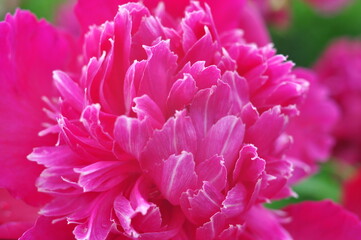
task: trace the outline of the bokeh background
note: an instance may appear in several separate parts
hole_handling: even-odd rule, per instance
[[[354,0],[340,11],[330,14],[324,14],[312,8],[303,1],[299,0],[286,0],[287,6],[291,9],[290,19],[286,26],[277,26],[270,24],[269,29],[273,42],[278,52],[285,55],[298,66],[305,67],[311,67],[331,41],[340,37],[361,38],[361,0]],[[309,200],[319,200],[328,198],[338,202],[341,200],[341,186],[344,181],[354,174],[356,168],[336,159],[329,159],[331,160],[321,165],[319,173],[295,186],[294,191],[300,196],[297,198],[292,198],[273,203],[267,206],[273,208],[279,208],[294,202]],[[17,7],[30,10],[40,18],[45,18],[57,25],[57,9],[66,1],[62,0],[0,0],[0,18],[3,19],[6,12],[12,13]]]

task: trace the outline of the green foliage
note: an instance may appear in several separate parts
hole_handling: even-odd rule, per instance
[[[335,15],[326,16],[316,12],[301,0],[292,0],[292,15],[293,17],[291,25],[289,29],[281,31],[271,27],[271,33],[273,41],[278,52],[289,56],[289,59],[293,61],[299,66],[310,67],[322,52],[329,42],[338,37],[343,36],[348,36],[352,37],[357,36],[361,36],[361,1],[357,0]]]
[[[45,18],[50,21],[52,21],[56,12],[57,8],[64,0],[21,0],[20,4],[20,8],[29,10],[36,14],[39,18]]]

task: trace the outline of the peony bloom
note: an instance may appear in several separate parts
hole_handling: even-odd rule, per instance
[[[319,76],[321,83],[325,85],[329,90],[331,96],[336,102],[340,109],[341,117],[335,129],[334,134],[337,140],[335,151],[335,155],[349,162],[356,163],[360,161],[361,153],[361,80],[360,82],[361,74],[359,70],[361,66],[361,42],[354,40],[341,39],[332,43],[318,61],[315,66],[315,70]]]
[[[292,196],[291,186],[296,154],[289,155],[292,141],[290,122],[300,113],[298,107],[308,109],[303,104],[310,84],[292,70],[294,64],[277,54],[271,45],[259,47],[255,44],[249,44],[240,30],[235,28],[220,29],[207,4],[192,1],[179,16],[167,4],[154,7],[137,3],[128,3],[120,6],[110,1],[101,8],[96,8],[93,1],[79,0],[76,10],[85,35],[81,38],[83,51],[79,55],[72,39],[42,21],[38,21],[28,12],[19,11],[0,25],[1,57],[1,92],[3,97],[0,111],[2,124],[10,127],[1,130],[1,152],[5,160],[1,161],[2,185],[14,194],[41,208],[36,224],[24,234],[21,239],[180,239],[293,239],[293,232],[282,226],[283,219],[278,213],[265,209],[261,203]],[[319,156],[318,151],[311,152],[311,158]]]
[[[45,167],[37,181],[38,190],[51,196],[53,200],[41,210],[41,217],[34,228],[26,233],[22,238],[27,239],[48,230],[49,221],[53,220],[61,225],[66,219],[76,239],[103,239],[121,235],[130,238],[169,239],[173,238],[200,239],[231,238],[235,236],[252,235],[259,231],[256,220],[247,227],[240,227],[259,215],[269,215],[266,210],[259,210],[259,203],[292,195],[288,182],[292,174],[292,163],[284,158],[284,154],[289,145],[288,137],[284,130],[289,118],[297,114],[296,105],[302,100],[308,84],[291,74],[292,63],[286,62],[283,56],[277,55],[270,45],[262,48],[246,44],[237,30],[218,35],[208,8],[204,8],[196,2],[192,2],[176,28],[166,27],[143,4],[129,3],[120,7],[113,20],[98,27],[93,26],[84,38],[82,61],[86,63],[79,78],[60,71],[54,71],[54,84],[61,96],[60,101],[47,110],[56,123],[42,132],[51,136],[55,131],[60,134],[56,145],[37,147],[27,158]],[[281,236],[288,234],[275,222]]]
[[[331,133],[340,116],[338,107],[335,102],[330,99],[326,86],[321,85],[317,76],[313,71],[301,68],[293,70],[297,77],[305,79],[310,83],[309,90],[306,99],[299,107],[300,112],[299,116],[292,118],[286,130],[288,134],[293,137],[293,143],[288,151],[287,155],[290,161],[292,161],[294,166],[293,179],[296,180],[310,175],[317,171],[317,163],[324,161],[331,155],[332,148],[334,145],[334,139],[331,135]]]

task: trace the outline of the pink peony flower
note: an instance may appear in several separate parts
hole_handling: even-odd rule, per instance
[[[361,103],[361,82],[360,80],[361,74],[359,70],[361,66],[361,42],[354,40],[340,39],[331,44],[315,65],[315,69],[319,76],[321,83],[328,87],[331,97],[335,100],[339,107],[341,112],[341,117],[335,129],[334,134],[337,140],[335,151],[335,155],[350,162],[356,163],[360,161],[361,151]]]
[[[61,96],[57,109],[51,110],[58,124],[49,128],[44,133],[59,132],[59,139],[55,146],[37,147],[27,158],[45,167],[37,182],[38,190],[52,196],[53,200],[39,212],[47,218],[37,222],[36,226],[24,235],[22,239],[29,239],[48,230],[49,221],[72,223],[73,233],[76,239],[102,239],[118,236],[129,238],[162,239],[182,238],[191,239],[229,239],[254,232],[242,227],[263,202],[292,195],[288,181],[292,174],[292,164],[283,157],[289,144],[285,129],[288,119],[297,113],[295,106],[301,101],[309,84],[291,74],[292,63],[285,61],[285,57],[276,54],[270,45],[262,48],[245,44],[237,30],[218,35],[208,8],[203,8],[195,1],[186,10],[185,16],[176,28],[166,27],[141,4],[131,3],[121,6],[112,21],[91,29],[85,36],[83,58],[88,64],[84,67],[80,78],[74,78],[62,71],[54,71],[54,83]],[[286,233],[280,226],[280,235]]]
[[[332,148],[334,145],[334,140],[331,134],[339,118],[339,109],[335,102],[331,100],[326,87],[320,84],[316,74],[311,70],[300,68],[293,70],[297,77],[307,79],[310,84],[309,90],[306,99],[299,107],[300,112],[299,116],[292,118],[287,128],[287,133],[293,137],[293,143],[288,151],[287,155],[290,161],[292,161],[294,166],[293,179],[297,181],[301,178],[309,176],[317,171],[317,163],[324,161],[331,155]]]
[[[291,148],[292,119],[299,114],[298,105],[308,111],[308,107],[303,104],[309,83],[303,79],[307,74],[293,74],[293,64],[281,55],[277,55],[271,45],[261,47],[247,43],[240,29],[221,29],[207,4],[192,1],[189,6],[178,9],[171,5],[145,6],[141,3],[130,3],[120,6],[107,1],[102,8],[94,8],[99,1],[80,1],[76,7],[83,29],[94,23],[82,38],[83,50],[79,55],[72,39],[42,21],[38,21],[28,12],[19,11],[0,24],[0,53],[2,103],[0,110],[2,125],[10,128],[0,130],[1,152],[5,160],[1,162],[1,184],[14,194],[37,206],[42,206],[36,224],[24,234],[21,239],[201,239],[292,239],[294,233],[283,226],[279,213],[262,208],[262,203],[291,196],[293,192],[290,187],[296,157],[302,158],[301,154]],[[314,151],[307,150],[312,159],[327,151],[328,143],[321,142]],[[330,119],[320,131],[320,138],[324,140]],[[321,94],[314,97],[326,102],[322,90],[316,90]],[[80,64],[85,64],[81,70],[76,67]],[[37,192],[33,185],[36,178]],[[84,18],[86,10],[90,18]]]

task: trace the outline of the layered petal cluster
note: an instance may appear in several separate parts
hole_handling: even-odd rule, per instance
[[[359,70],[361,66],[361,42],[356,40],[340,39],[331,44],[318,61],[315,66],[315,70],[319,76],[321,83],[325,85],[329,90],[331,96],[336,102],[340,109],[341,117],[335,129],[334,134],[337,140],[335,151],[335,155],[349,162],[356,163],[360,161],[361,153],[361,80],[361,73]]]
[[[53,230],[67,228],[61,233],[68,234],[71,230],[76,239],[234,239],[241,238],[257,239],[257,235],[266,236],[269,229],[278,229],[274,239],[289,239],[289,234],[282,227],[274,215],[261,207],[261,203],[293,195],[289,183],[294,164],[285,155],[292,138],[285,132],[289,119],[298,114],[297,105],[301,103],[308,88],[308,82],[291,73],[293,64],[280,55],[269,45],[260,48],[255,45],[247,44],[238,30],[218,34],[209,7],[193,1],[186,9],[184,16],[175,26],[164,25],[161,16],[168,14],[161,9],[155,15],[141,3],[130,3],[120,6],[112,19],[99,26],[92,26],[84,38],[82,61],[86,63],[79,78],[64,71],[55,71],[53,75],[54,84],[61,96],[57,107],[49,110],[58,122],[45,132],[56,132],[60,135],[55,145],[35,147],[28,159],[45,167],[37,181],[38,190],[52,196],[53,200],[41,210],[41,216],[35,226],[24,235],[22,239],[33,239],[41,234],[49,234],[49,224],[53,221]],[[267,219],[269,228],[261,225],[258,219]]]
[[[258,8],[252,3],[246,0],[226,0],[222,1],[216,0],[201,0],[198,2],[210,4],[214,22],[219,32],[226,32],[237,28],[241,29],[244,39],[248,42],[263,46],[270,43],[270,37],[262,16]],[[112,20],[117,11],[117,6],[129,2],[140,2],[136,0],[131,1],[123,0],[78,0],[75,10],[84,31],[87,31],[89,26],[93,24],[102,24],[103,22]],[[167,26],[172,26],[176,28],[178,23],[183,16],[184,18],[185,9],[192,0],[180,0],[176,1],[170,0],[146,0],[142,1],[149,9],[153,9],[156,16],[161,19],[162,23]]]

